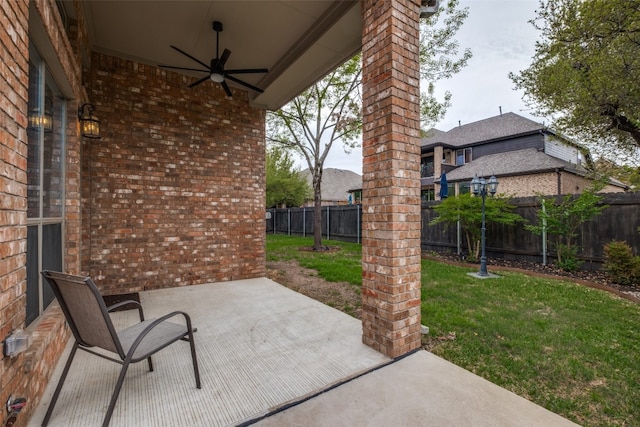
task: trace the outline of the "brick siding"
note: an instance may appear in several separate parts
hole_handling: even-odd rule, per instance
[[[26,260],[26,179],[27,145],[26,127],[27,123],[28,69],[28,0],[0,2],[0,21],[2,25],[0,32],[0,53],[3,65],[0,69],[0,89],[2,93],[0,104],[0,340],[4,340],[12,330],[24,327],[25,318]],[[1,380],[0,402],[6,402],[10,394],[24,392],[24,354],[12,359],[3,356]],[[0,421],[4,422],[6,411],[2,408]]]
[[[419,25],[418,18],[420,1],[380,1],[366,0],[362,2],[363,24],[363,229],[363,303],[362,318],[364,343],[391,357],[396,357],[420,347],[420,184],[419,85],[418,52]]]
[[[25,327],[26,286],[27,164],[27,106],[29,77],[28,56],[29,38],[28,34],[29,10],[29,0],[15,1],[0,3],[0,19],[2,26],[0,33],[0,46],[4,66],[0,69],[2,100],[0,107],[0,275],[0,339],[7,337],[12,330]],[[52,371],[66,342],[68,331],[58,307],[54,303],[28,330],[33,336],[33,343],[27,351],[12,358],[2,358],[0,402],[6,402],[9,396],[28,398],[27,404],[18,417],[15,426],[24,426],[35,408],[47,384]],[[37,1],[35,9],[41,12],[41,8],[49,8],[50,4]],[[8,414],[3,409],[0,420],[3,426]],[[54,20],[49,13],[42,14]]]
[[[104,293],[117,293],[261,277],[265,274],[264,225],[265,112],[249,106],[247,92],[233,88],[233,98],[227,98],[220,85],[206,82],[193,89],[186,87],[194,79],[176,73],[95,52],[92,57],[91,98],[96,107],[95,115],[101,120],[102,139],[83,141],[83,251],[87,256],[83,267],[96,281]]]
[[[498,193],[513,197],[526,197],[538,195],[558,195],[558,180],[560,180],[560,194],[579,194],[593,184],[593,180],[564,171],[560,171],[560,176],[555,172],[515,176],[501,177],[499,179]],[[607,185],[602,191],[603,193],[616,192],[624,192],[623,188],[611,185]]]

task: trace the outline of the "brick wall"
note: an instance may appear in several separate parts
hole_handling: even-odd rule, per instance
[[[193,79],[165,70],[94,52],[92,59],[91,82],[91,100],[96,106],[95,114],[101,121],[102,139],[83,142],[83,241],[84,249],[83,269],[93,277],[106,294],[251,278],[264,276],[264,207],[265,120],[264,111],[249,107],[247,92],[233,88],[233,98],[227,98],[219,85],[208,82],[190,90],[187,86]]]
[[[523,197],[532,196],[537,194],[550,195],[556,195],[558,191],[558,181],[556,172],[550,172],[541,174],[503,177],[499,177],[498,193],[507,195],[513,197]]]
[[[582,192],[593,184],[593,181],[580,176],[564,172],[562,172],[561,183],[562,194],[577,194]],[[601,192],[605,193],[616,192],[622,192],[625,190],[616,186],[611,185],[607,185]]]
[[[2,2],[0,6],[0,50],[4,65],[0,70],[0,89],[3,99],[0,108],[0,339],[4,339],[13,330],[25,327],[26,285],[26,235],[27,213],[26,206],[27,136],[28,62],[29,0]],[[28,403],[17,419],[16,426],[24,426],[39,400],[65,343],[68,333],[58,307],[50,307],[41,318],[28,328],[33,337],[33,344],[27,351],[13,358],[2,358],[0,402],[6,402],[9,397],[27,397]],[[2,409],[0,419],[3,425],[9,415]],[[50,4],[39,2],[36,7],[48,8]]]
[[[31,31],[29,22],[41,21],[47,35],[39,41],[47,45],[37,46],[41,53],[57,62],[57,69],[65,75],[55,78],[59,82],[64,81],[67,98],[83,99],[84,91],[80,84],[80,70],[70,41],[66,36],[55,2],[48,0],[16,0],[0,3],[0,46],[4,67],[0,68],[2,99],[0,106],[0,254],[0,339],[4,339],[12,329],[25,328],[26,256],[26,233],[27,215],[26,204],[27,144],[27,106],[29,74],[28,62]],[[18,416],[16,426],[24,426],[38,403],[70,333],[58,305],[53,303],[27,330],[32,335],[33,343],[26,352],[12,359],[2,358],[0,402],[6,402],[9,395],[28,398],[27,405]],[[64,261],[67,270],[79,269],[79,232],[81,219],[79,213],[79,141],[75,102],[69,101],[67,131],[65,171],[66,211]],[[3,425],[8,415],[3,409],[0,421]]]
[[[24,326],[25,317],[26,261],[26,171],[27,143],[26,128],[27,120],[28,70],[28,0],[0,2],[0,53],[3,65],[0,69],[0,89],[1,93],[0,110],[0,341],[4,339],[11,331]],[[2,358],[0,402],[4,403],[12,392],[24,390],[22,381],[24,354],[13,359]],[[7,414],[4,408],[0,411],[0,421],[4,422]]]
[[[390,357],[397,357],[420,346],[420,180],[419,173],[420,159],[418,46],[419,30],[418,19],[420,3],[408,0],[388,1],[363,0],[362,4],[363,22],[363,227],[362,235],[363,271],[363,342]]]
[[[558,195],[558,179],[560,179],[560,194],[573,194],[580,193],[593,184],[593,180],[564,171],[560,171],[560,178],[556,172],[549,172],[537,174],[503,177],[499,177],[499,182],[498,193],[507,195],[513,197],[524,197],[533,196],[538,194],[545,195]],[[624,188],[608,185],[602,191],[603,193],[616,192],[623,192]]]

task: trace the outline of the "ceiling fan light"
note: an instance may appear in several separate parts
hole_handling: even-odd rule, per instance
[[[224,76],[221,74],[217,73],[213,73],[210,75],[210,79],[214,82],[221,83],[224,81]]]

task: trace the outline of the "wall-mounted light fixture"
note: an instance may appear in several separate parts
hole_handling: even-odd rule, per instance
[[[99,139],[100,137],[100,122],[93,114],[95,107],[89,103],[84,103],[80,108],[78,112],[78,116],[80,120],[81,131],[81,135],[86,138]]]

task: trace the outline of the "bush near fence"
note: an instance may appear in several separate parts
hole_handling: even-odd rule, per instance
[[[582,269],[595,270],[600,268],[604,260],[604,245],[613,240],[626,242],[633,250],[634,254],[640,255],[640,191],[629,193],[612,193],[604,194],[603,203],[610,206],[592,221],[585,222],[578,232],[577,241],[582,250],[578,257],[583,261]],[[543,248],[542,237],[525,229],[525,223],[537,223],[537,212],[541,207],[538,197],[512,198],[510,203],[517,207],[513,211],[522,216],[526,222],[513,226],[487,224],[486,256],[491,257],[543,263]],[[422,202],[422,215],[421,245],[423,251],[458,253],[459,249],[467,251],[462,230],[458,233],[457,227],[448,227],[444,224],[428,225],[437,214],[433,208],[441,202]],[[322,207],[322,233],[324,238],[354,242],[361,242],[362,206],[358,205]],[[282,233],[301,236],[313,236],[313,208],[294,208],[290,209],[268,209],[271,218],[266,220],[267,232],[274,233]],[[547,263],[553,263],[556,257],[552,247],[547,247]],[[549,242],[554,237],[548,236]]]

